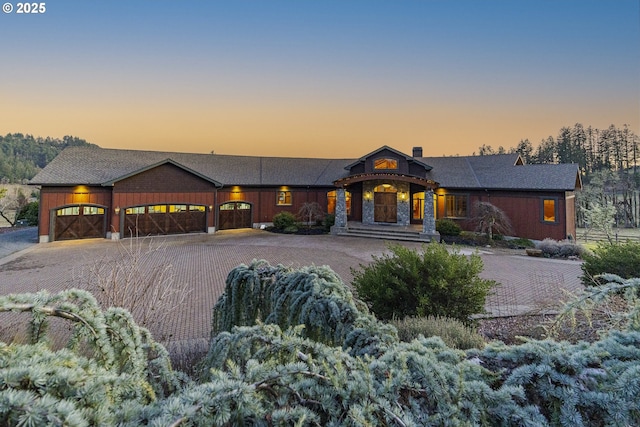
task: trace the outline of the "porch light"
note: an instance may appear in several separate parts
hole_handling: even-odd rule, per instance
[[[209,211],[213,211],[213,207],[214,209],[213,205],[209,205],[209,207],[208,205]]]
[[[114,211],[116,215],[119,215],[120,211],[120,210],[119,206],[115,208]]]

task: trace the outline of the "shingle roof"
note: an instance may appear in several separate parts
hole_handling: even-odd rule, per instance
[[[434,167],[426,176],[439,183],[441,187],[450,188],[509,190],[539,190],[570,191],[581,186],[577,164],[554,164],[516,165],[518,154],[506,154],[504,155],[468,156],[460,157],[435,157],[421,158],[424,162]]]
[[[347,167],[360,159],[331,159],[264,157],[185,153],[108,149],[93,147],[68,147],[32,179],[31,183],[37,185],[107,185],[164,162],[171,162],[214,182],[224,185],[267,186],[281,185],[304,186],[332,186],[334,181],[348,175]],[[550,165],[516,165],[518,154],[498,155],[458,157],[424,157],[415,159],[434,168],[427,172],[426,178],[438,182],[441,187],[456,189],[551,190],[568,191],[580,186],[577,164]]]
[[[168,161],[181,166],[211,180],[227,185],[278,185],[331,186],[335,180],[349,173],[343,168],[353,160],[294,158],[262,157],[204,154],[108,149],[89,147],[69,147],[64,150],[31,180],[31,184],[40,185],[108,185],[132,174],[146,169],[150,166]]]

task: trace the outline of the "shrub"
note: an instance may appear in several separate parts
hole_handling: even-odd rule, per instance
[[[585,253],[583,256],[584,262],[581,267],[583,274],[580,279],[585,286],[594,285],[594,279],[598,285],[602,283],[596,276],[606,273],[614,274],[624,279],[636,278],[640,277],[640,243],[629,241],[625,243],[613,244],[606,244],[602,243],[597,246],[592,253]]]
[[[280,230],[284,230],[297,224],[297,220],[295,215],[289,212],[285,211],[274,215],[273,220],[273,224],[276,229]]]
[[[333,214],[326,214],[323,220],[324,231],[329,232],[331,228],[335,223],[335,215]]]
[[[371,309],[378,318],[386,320],[408,316],[443,316],[455,318],[469,325],[471,315],[484,312],[485,300],[491,289],[498,284],[494,281],[482,279],[478,276],[483,267],[481,258],[477,255],[466,256],[448,252],[446,247],[439,245],[424,245],[421,253],[400,245],[391,245],[389,253],[374,258],[374,262],[367,266],[360,265],[361,270],[352,269],[353,283],[359,297],[369,304]]]
[[[569,240],[565,240],[557,241],[551,238],[547,238],[537,244],[536,248],[541,250],[545,257],[554,258],[582,257],[586,250],[581,245]]]
[[[21,208],[16,217],[16,222],[23,220],[27,222],[25,223],[30,226],[34,226],[38,225],[38,216],[39,206],[38,202],[31,202],[22,208]]]
[[[441,338],[448,347],[464,350],[475,348],[482,348],[486,345],[483,337],[470,327],[455,319],[443,317],[426,316],[428,317],[405,317],[403,320],[395,319],[390,322],[398,330],[398,336],[401,341],[410,342],[420,336],[427,338],[436,336]]]
[[[436,221],[436,229],[441,235],[452,236],[459,236],[462,230],[460,226],[454,221],[450,219],[443,218]]]
[[[507,243],[510,247],[518,249],[533,248],[535,247],[535,245],[530,239],[522,238],[517,238],[515,239],[511,239],[507,240]]]

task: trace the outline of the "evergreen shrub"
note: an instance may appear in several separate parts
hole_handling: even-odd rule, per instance
[[[472,328],[457,320],[446,317],[427,316],[425,317],[406,317],[403,319],[394,319],[389,322],[397,329],[399,340],[406,342],[410,342],[420,336],[427,338],[436,336],[441,338],[447,346],[457,349],[466,350],[473,348],[483,348],[485,344],[484,338]]]
[[[325,232],[329,232],[332,226],[335,225],[335,215],[333,214],[326,214],[323,220],[323,225]]]
[[[354,287],[357,291],[357,296],[367,303],[378,318],[385,320],[410,316],[441,316],[454,318],[466,324],[472,324],[470,317],[474,314],[484,313],[485,299],[497,282],[480,278],[479,274],[484,266],[479,255],[473,254],[468,257],[455,252],[449,253],[445,246],[437,244],[423,245],[421,252],[399,245],[390,245],[388,253],[374,259],[370,265],[360,265],[360,270],[352,269]]]
[[[462,230],[460,226],[454,221],[450,219],[445,218],[441,218],[436,221],[436,229],[441,235],[450,236],[459,236]]]
[[[24,220],[28,226],[34,226],[38,225],[38,217],[39,205],[37,201],[29,203],[20,210],[17,214],[16,218],[16,222],[19,221]]]
[[[551,238],[547,238],[537,244],[536,248],[541,250],[544,256],[550,258],[558,258],[581,257],[585,254],[586,251],[582,245],[570,240],[565,240],[557,241]]]
[[[281,230],[286,230],[287,228],[296,226],[297,222],[297,219],[295,215],[287,211],[283,211],[273,216],[273,224],[276,229]]]
[[[604,283],[597,276],[607,273],[616,275],[624,279],[640,278],[640,242],[627,241],[626,243],[616,243],[612,244],[600,243],[597,247],[593,249],[593,253],[587,253],[583,255],[584,262],[581,266],[583,273],[581,277],[582,283],[586,286],[597,284]]]

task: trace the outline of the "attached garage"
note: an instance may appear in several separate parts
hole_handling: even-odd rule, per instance
[[[181,234],[200,232],[207,232],[206,211],[206,206],[202,205],[172,204],[154,204],[156,205],[136,206],[124,209],[123,223],[123,237],[158,235]]]
[[[218,223],[221,230],[227,229],[250,228],[252,227],[252,204],[245,202],[227,202],[219,206],[219,219]]]
[[[53,236],[54,240],[66,240],[96,238],[104,238],[106,231],[106,221],[105,208],[100,206],[75,205],[62,207],[52,211]]]

